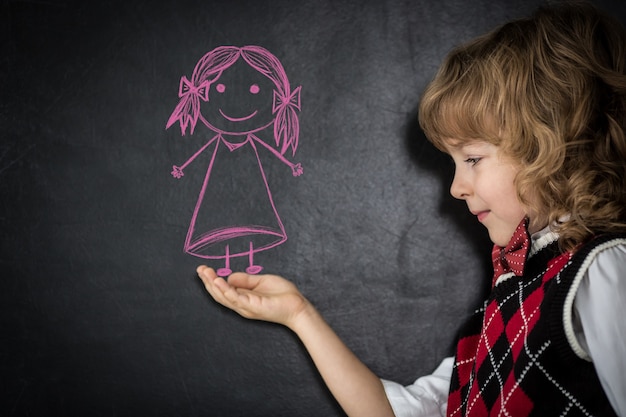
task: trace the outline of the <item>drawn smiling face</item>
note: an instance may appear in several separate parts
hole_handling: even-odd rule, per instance
[[[209,94],[209,102],[201,102],[201,109],[202,119],[210,129],[224,134],[237,135],[242,135],[261,130],[266,128],[273,122],[272,105],[274,85],[272,81],[251,67],[241,59],[230,67],[224,70],[219,78],[211,84]]]

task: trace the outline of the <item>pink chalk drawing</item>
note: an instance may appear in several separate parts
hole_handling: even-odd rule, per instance
[[[216,270],[219,276],[228,276],[231,272],[231,258],[248,257],[247,272],[253,274],[261,272],[263,267],[254,263],[254,254],[279,246],[287,240],[285,228],[276,208],[263,165],[261,156],[267,154],[275,157],[290,168],[294,178],[303,174],[302,164],[290,162],[285,155],[289,150],[293,158],[298,147],[300,99],[301,85],[292,90],[282,64],[271,52],[259,46],[220,46],[205,54],[197,63],[189,80],[185,75],[180,80],[178,95],[180,100],[166,124],[166,130],[178,121],[183,137],[188,129],[192,135],[199,120],[214,135],[183,164],[173,166],[171,174],[176,179],[184,178],[186,167],[202,156],[207,160],[208,167],[192,216],[184,244],[184,251],[191,255],[207,259],[224,261],[224,266]],[[273,136],[273,143],[263,140],[263,136]]]

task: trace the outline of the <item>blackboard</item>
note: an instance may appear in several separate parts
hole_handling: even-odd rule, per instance
[[[207,170],[207,153],[186,167],[183,179],[172,176],[173,167],[189,159],[216,134],[200,122],[183,136],[178,123],[165,128],[195,67],[205,54],[221,46],[260,46],[278,59],[291,85],[289,99],[298,99],[298,148],[284,153],[286,159],[303,167],[299,177],[267,148],[258,148],[268,186],[287,239],[254,256],[265,272],[281,274],[295,282],[360,358],[380,376],[407,384],[433,369],[450,351],[460,318],[475,308],[485,290],[490,248],[486,232],[471,218],[464,205],[447,194],[453,171],[449,159],[426,142],[415,121],[419,95],[448,49],[509,19],[528,14],[540,1],[497,0],[416,2],[392,1],[199,1],[6,1],[1,3],[0,272],[0,416],[342,416],[295,335],[280,326],[246,320],[212,302],[194,272],[200,262],[219,268],[225,260],[201,258],[185,250],[185,241]],[[596,4],[626,22],[626,4],[606,0]],[[246,268],[246,257],[232,258],[232,269]],[[219,181],[227,191],[240,189],[226,178]],[[232,213],[235,207],[230,201],[221,215]],[[244,171],[253,165],[232,163]],[[254,208],[256,199],[244,202]]]

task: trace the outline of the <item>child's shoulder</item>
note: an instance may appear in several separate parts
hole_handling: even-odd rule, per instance
[[[572,259],[584,262],[593,262],[598,256],[602,255],[602,257],[611,256],[621,257],[626,255],[626,232],[620,233],[607,233],[596,235],[596,236],[580,246],[573,254]]]
[[[602,279],[620,279],[619,277],[626,275],[626,233],[607,233],[598,235],[579,247],[573,254],[571,258],[569,271],[565,275],[565,280],[570,275],[574,285],[574,290],[582,280],[585,277],[591,281]]]

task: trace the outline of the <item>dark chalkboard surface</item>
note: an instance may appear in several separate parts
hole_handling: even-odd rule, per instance
[[[493,0],[463,1],[159,1],[137,0],[89,2],[53,0],[42,2],[10,0],[1,3],[0,270],[0,416],[342,416],[297,339],[286,329],[266,323],[247,321],[211,301],[195,275],[196,264],[225,267],[225,256],[208,258],[208,244],[220,243],[219,253],[226,253],[221,226],[238,227],[234,218],[246,213],[245,225],[268,226],[266,220],[280,218],[278,244],[254,253],[254,264],[293,280],[315,304],[350,347],[381,377],[407,383],[432,370],[450,350],[460,317],[473,309],[485,289],[490,247],[486,233],[447,192],[452,172],[448,159],[425,141],[414,120],[420,93],[448,49],[503,22],[530,12],[539,2]],[[211,178],[211,190],[202,195],[216,141],[175,177],[172,173],[228,127],[198,121],[182,135],[180,119],[165,128],[185,93],[198,98],[207,93],[191,82],[195,65],[209,52],[223,46],[260,46],[281,63],[290,88],[258,108],[272,121],[274,107],[290,101],[298,131],[298,148],[277,146],[273,125],[255,132],[256,149],[245,162],[223,151],[227,141],[220,142],[218,162],[231,171]],[[249,100],[228,102],[239,110],[278,84],[251,68],[249,61],[235,78],[207,86],[217,100],[218,83],[250,93]],[[597,4],[626,22],[626,4],[605,0]],[[196,217],[199,247],[187,244],[200,196],[208,203]],[[245,269],[250,260],[244,255],[229,259],[231,269]],[[242,190],[258,179],[255,195]],[[230,135],[231,144],[250,137]],[[293,175],[296,163],[301,163],[302,175]],[[242,119],[250,113],[230,114],[231,119]],[[245,249],[249,239],[236,244]]]

